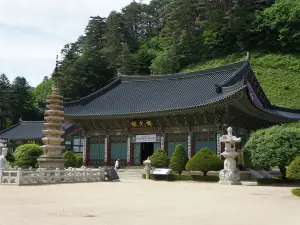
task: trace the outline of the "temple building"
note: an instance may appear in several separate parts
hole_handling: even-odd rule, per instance
[[[84,159],[85,166],[111,165],[117,158],[125,165],[141,165],[144,160],[159,148],[164,149],[170,157],[177,144],[182,144],[186,151],[187,156],[191,157],[203,147],[208,147],[219,156],[224,149],[218,139],[226,130],[228,126],[232,127],[236,136],[242,137],[242,146],[248,138],[251,132],[267,126],[300,120],[300,110],[278,107],[271,104],[260,85],[247,57],[245,60],[215,68],[202,70],[194,72],[155,76],[130,76],[120,75],[111,83],[105,87],[77,101],[64,103],[65,119],[82,129],[82,134],[85,138]]]
[[[13,151],[19,146],[25,144],[35,144],[42,145],[42,139],[45,135],[42,132],[43,129],[45,129],[43,125],[44,121],[24,121],[20,120],[18,123],[4,130],[0,131],[0,139],[4,139],[8,141],[7,145],[8,149]],[[71,124],[64,124],[63,129],[65,133],[61,136],[64,138],[64,144],[66,149],[75,152],[83,152],[84,146],[83,148],[84,139],[81,134],[81,128],[76,128]]]

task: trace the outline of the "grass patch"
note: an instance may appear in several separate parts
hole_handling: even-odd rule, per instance
[[[273,105],[292,108],[300,108],[300,91],[299,87],[300,81],[300,55],[288,54],[271,54],[256,52],[250,52],[250,62],[264,91],[266,95]],[[189,66],[183,71],[188,72],[220,66],[231,63],[241,60],[245,58],[245,53],[237,53],[223,57],[222,57],[192,65]]]
[[[156,180],[160,180],[175,181],[191,181],[208,182],[217,182],[219,181],[219,177],[215,176],[204,176],[196,174],[181,174],[181,175],[174,173],[171,174],[167,176],[169,177],[163,176],[156,176]],[[142,178],[145,179],[146,179],[146,174],[142,174]],[[153,180],[155,180],[154,179],[153,175],[150,175],[150,179]]]
[[[293,195],[300,197],[300,188],[294,188],[296,189],[292,189],[291,191]]]

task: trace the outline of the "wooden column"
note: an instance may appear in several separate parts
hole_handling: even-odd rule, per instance
[[[132,155],[131,150],[131,139],[130,134],[127,139],[127,165],[130,165],[131,157],[131,153]]]
[[[162,149],[166,152],[167,152],[167,148],[166,143],[167,139],[166,141],[166,135],[163,133],[161,137],[161,149]]]
[[[105,165],[110,165],[111,161],[111,147],[110,136],[108,135],[106,135],[105,140],[105,158],[104,162],[105,160]]]
[[[87,137],[84,139],[84,143],[83,158],[83,165],[87,167],[88,166],[89,150],[89,137]]]
[[[217,155],[220,159],[221,158],[222,148],[220,140],[221,134],[218,133],[216,136],[217,141],[216,139],[217,145]]]
[[[190,159],[192,156],[191,148],[192,144],[192,137],[191,133],[188,133],[188,139],[187,143],[188,149],[187,148],[188,152],[188,158]]]
[[[189,134],[188,142],[190,138],[190,156],[189,158],[193,157],[195,154],[195,141],[194,134],[195,133],[191,132]],[[188,144],[189,146],[189,143]]]
[[[134,143],[131,142],[130,147],[130,165],[133,166],[134,164]]]

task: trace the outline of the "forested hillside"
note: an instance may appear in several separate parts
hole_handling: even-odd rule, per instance
[[[300,55],[293,54],[267,54],[254,51],[250,53],[250,62],[254,70],[261,85],[272,104],[279,106],[294,108],[300,108]],[[240,53],[236,53],[223,57],[217,58],[212,60],[206,61],[193,65],[191,65],[184,69],[185,72],[192,71],[219,66],[241,60],[245,58],[245,54]]]
[[[97,90],[108,83],[118,73],[134,75],[160,74],[177,72],[193,64],[240,52],[244,55],[246,51],[258,50],[262,52],[276,54],[296,54],[300,47],[300,2],[293,0],[270,0],[245,0],[241,1],[231,0],[152,0],[149,5],[133,2],[118,12],[112,12],[107,19],[97,16],[91,18],[85,30],[85,35],[80,37],[73,43],[67,44],[62,50],[58,73],[54,74],[60,80],[59,84],[63,95],[70,99],[77,99]],[[270,87],[266,92],[271,93],[272,86],[276,80],[280,82],[277,73],[287,74],[292,68],[297,75],[297,67],[286,64],[290,60],[285,60],[276,63],[277,67],[268,68],[269,77],[265,79],[262,72],[259,77],[264,87]],[[271,94],[276,103],[283,105],[281,94],[277,93],[278,98]],[[288,106],[297,107],[297,103],[288,103]],[[285,89],[294,90],[291,85]],[[274,79],[270,79],[272,73],[274,73]],[[258,67],[256,68],[258,72],[262,69]],[[283,83],[275,85],[286,86]],[[266,68],[270,65],[263,63]],[[281,90],[274,86],[277,91]]]
[[[245,57],[247,51],[251,52],[251,61],[261,83],[272,103],[283,106],[300,108],[299,99],[300,94],[297,88],[299,84],[299,60],[298,53],[300,49],[300,0],[175,0],[153,0],[148,4],[133,2],[118,12],[113,11],[107,18],[95,15],[89,19],[84,36],[74,37],[74,42],[67,44],[62,48],[57,72],[51,76],[59,80],[58,84],[66,101],[75,100],[91,93],[106,85],[119,73],[131,75],[140,75],[173,73],[184,70],[194,70],[232,62]],[[51,79],[46,79],[33,91],[35,108],[43,108],[45,104],[45,97],[51,86]]]

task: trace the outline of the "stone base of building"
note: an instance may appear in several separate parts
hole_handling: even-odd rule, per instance
[[[39,164],[39,168],[44,169],[54,169],[54,170],[58,168],[59,169],[64,169],[64,162],[62,158],[63,157],[55,157],[41,156],[41,157],[37,159],[37,160]]]

